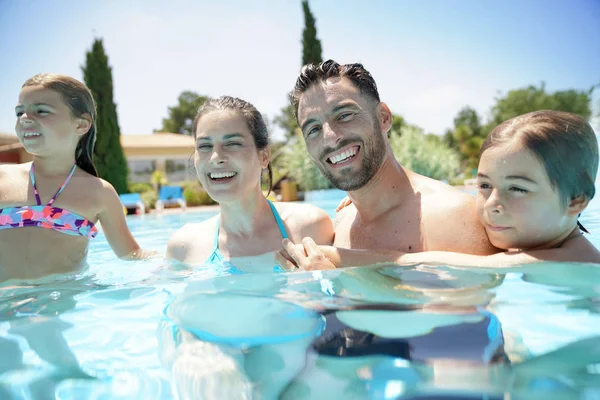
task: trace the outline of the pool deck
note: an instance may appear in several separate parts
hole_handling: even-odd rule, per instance
[[[216,205],[196,206],[187,206],[186,211],[182,211],[182,208],[178,207],[166,208],[162,210],[161,215],[179,214],[185,212],[187,213],[192,212],[200,212],[218,210],[220,205]],[[156,210],[153,209],[145,215],[156,215],[158,214]]]
[[[218,210],[220,205],[216,204],[215,205],[197,206],[191,206],[193,207],[188,206],[185,212],[201,212]],[[183,212],[180,207],[172,207],[170,208],[165,208],[162,212],[163,215],[175,214]],[[462,191],[466,191],[470,189],[476,189],[476,187],[470,186],[452,186]],[[156,215],[157,213],[155,209],[153,209],[149,212],[145,214],[149,215]]]

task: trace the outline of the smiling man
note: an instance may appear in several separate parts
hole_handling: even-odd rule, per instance
[[[372,249],[390,249],[406,252],[440,250],[474,254],[490,254],[498,251],[491,245],[476,215],[474,197],[440,182],[415,173],[401,166],[394,157],[387,135],[392,123],[392,113],[386,104],[381,102],[375,81],[369,72],[359,63],[341,65],[331,59],[318,65],[309,64],[303,67],[290,96],[309,154],[324,175],[335,187],[347,191],[352,203],[341,211],[336,218],[334,247]]]

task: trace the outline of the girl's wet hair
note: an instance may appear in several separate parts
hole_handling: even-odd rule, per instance
[[[66,105],[70,108],[72,115],[76,118],[86,118],[83,114],[88,114],[91,124],[90,129],[80,139],[77,146],[75,154],[76,164],[81,169],[94,176],[99,176],[93,163],[93,151],[96,139],[96,104],[92,94],[88,87],[79,81],[66,75],[43,73],[34,76],[26,81],[21,87],[39,86],[56,92],[61,95]]]
[[[508,120],[497,126],[488,136],[482,145],[479,156],[487,149],[513,141],[517,141],[534,154],[544,167],[553,188],[558,191],[561,201],[565,206],[574,199],[584,195],[589,201],[595,196],[595,181],[599,163],[598,142],[595,134],[590,124],[581,117],[575,114],[561,111],[542,110],[525,114]]]
[[[234,111],[243,117],[253,137],[256,148],[260,151],[268,147],[270,142],[268,131],[265,121],[261,113],[250,103],[241,99],[229,96],[222,96],[218,98],[207,100],[199,109],[197,114],[193,122],[193,135],[196,139],[196,132],[199,121],[202,116],[214,111]],[[267,195],[271,193],[273,180],[272,175],[272,168],[270,162],[267,167],[269,179],[269,190]]]

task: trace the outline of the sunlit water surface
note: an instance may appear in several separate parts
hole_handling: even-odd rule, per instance
[[[600,269],[594,265],[544,264],[501,271],[437,266],[362,268],[318,272],[278,273],[229,274],[226,268],[191,268],[170,265],[160,259],[128,263],[116,259],[101,233],[90,246],[89,269],[80,275],[42,283],[0,286],[0,399],[498,399],[600,399]],[[143,248],[164,252],[168,237],[184,223],[201,221],[215,212],[201,212],[128,218],[128,223]],[[600,201],[593,201],[582,219],[595,245],[600,247]],[[339,195],[312,200],[333,215]]]

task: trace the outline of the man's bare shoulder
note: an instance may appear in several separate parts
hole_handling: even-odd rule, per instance
[[[415,191],[421,194],[422,201],[433,202],[438,203],[438,207],[454,207],[459,206],[465,203],[474,203],[474,196],[460,190],[443,182],[436,180],[414,173],[413,172],[410,176],[411,183]]]
[[[444,183],[426,177],[418,176],[418,178],[412,178],[414,188],[421,193],[421,211],[428,251],[449,251],[482,255],[494,254],[499,251],[491,245],[483,227],[480,222],[476,212],[476,197]]]

